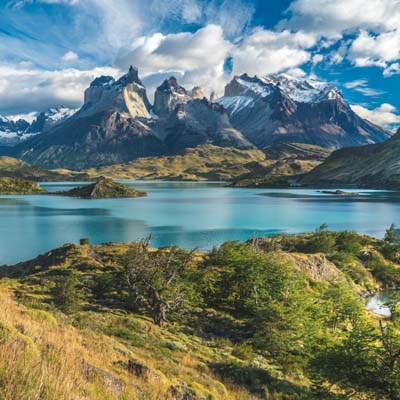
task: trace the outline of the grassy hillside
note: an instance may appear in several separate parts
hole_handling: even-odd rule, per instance
[[[84,180],[88,179],[88,176],[82,173],[77,173],[66,170],[51,171],[40,167],[32,165],[20,160],[10,157],[2,156],[0,159],[0,177],[8,177],[32,180],[35,181],[52,181],[75,180]]]
[[[115,179],[144,179],[149,180],[154,179],[177,180],[219,180],[234,181],[244,179],[251,179],[259,177],[289,175],[308,172],[328,156],[329,152],[316,146],[300,145],[275,146],[268,148],[264,151],[256,150],[240,150],[232,148],[223,148],[211,145],[206,145],[185,150],[185,154],[165,157],[159,157],[141,158],[125,164],[121,164],[85,171],[91,175],[104,176]]]
[[[242,175],[233,181],[233,186],[238,187],[261,187],[282,186],[287,187],[290,181],[296,181],[297,177],[312,170],[320,164],[329,156],[330,150],[317,146],[298,143],[290,144],[279,144],[267,147],[264,150],[268,162],[261,166],[255,167],[250,173]]]
[[[224,148],[211,145],[207,145],[185,150],[185,154],[171,156],[142,158],[123,164],[119,164],[85,171],[92,175],[103,176],[115,179],[143,179],[150,180],[154,179],[177,180],[230,180],[234,177],[251,171],[253,163],[261,162],[265,160],[265,155],[262,151],[256,150],[240,150],[232,148]]]
[[[0,178],[0,195],[13,195],[42,194],[47,192],[41,186],[35,182],[23,179],[9,178]]]
[[[151,249],[146,241],[135,244],[67,245],[25,263],[0,269],[0,398],[7,400],[136,399],[173,399],[177,400],[222,399],[398,399],[400,395],[398,376],[400,368],[396,355],[400,348],[399,327],[395,305],[392,321],[386,320],[379,325],[377,319],[366,312],[359,293],[384,285],[398,285],[400,281],[398,236],[393,229],[384,241],[350,233],[330,233],[323,228],[314,234],[254,240],[247,244],[229,243],[207,254],[174,249]]]
[[[302,178],[302,183],[310,185],[336,185],[341,184],[372,188],[379,188],[400,189],[400,183],[399,165],[400,161],[400,129],[399,132],[386,142],[354,148],[343,149],[335,152],[322,164],[309,173]]]

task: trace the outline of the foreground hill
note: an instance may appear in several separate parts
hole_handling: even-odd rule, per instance
[[[248,400],[253,399],[330,400],[359,399],[390,400],[399,398],[398,376],[400,367],[396,358],[400,348],[399,325],[395,317],[380,324],[366,312],[359,292],[385,285],[395,286],[400,283],[397,236],[392,229],[385,242],[348,232],[331,233],[321,229],[319,233],[254,240],[248,244],[228,243],[208,254],[188,252],[180,249],[151,249],[145,239],[140,243],[95,245],[66,245],[27,262],[0,269],[0,397],[5,400],[24,400],[29,399],[142,400]]]
[[[358,146],[371,143],[382,142],[390,137],[390,133],[355,114],[338,89],[326,82],[317,81],[312,79],[299,79],[284,74],[261,77],[252,77],[245,74],[235,77],[225,88],[225,95],[217,101],[227,109],[232,125],[239,130],[253,143],[260,147],[278,143],[302,143],[311,144],[333,149],[352,146]]]
[[[379,188],[400,189],[400,175],[399,171],[400,159],[400,130],[391,139],[384,143],[365,146],[361,147],[344,149],[334,152],[326,161],[308,174],[302,179],[302,183],[310,185],[351,185],[370,188]]]

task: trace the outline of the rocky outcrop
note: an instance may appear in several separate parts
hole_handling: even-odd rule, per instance
[[[131,188],[127,186],[113,181],[109,179],[101,178],[96,182],[82,187],[78,187],[67,191],[54,193],[54,194],[72,197],[76,197],[88,199],[115,198],[123,198],[142,197],[146,196],[146,193]]]
[[[84,104],[80,111],[77,113],[76,118],[80,118],[104,112],[116,111],[132,118],[151,118],[149,113],[151,106],[147,97],[146,90],[142,82],[139,78],[137,69],[131,66],[127,74],[123,75],[120,79],[116,81],[111,77],[105,76],[95,79],[90,86],[85,92],[84,99]]]
[[[217,101],[227,109],[232,125],[243,133],[248,139],[259,147],[263,147],[278,143],[303,143],[316,145],[332,149],[336,149],[344,147],[357,146],[384,141],[390,137],[390,133],[379,127],[361,118],[354,113],[339,91],[333,86],[325,82],[320,81],[294,78],[287,75],[272,75],[261,78],[257,77],[250,77],[245,74],[235,77],[225,88],[225,95]]]
[[[309,278],[315,281],[323,281],[332,282],[336,281],[340,278],[341,274],[339,270],[336,265],[329,261],[324,254],[308,254],[310,255],[302,254],[290,253],[286,253],[282,255],[290,262],[292,262],[299,272],[306,274]]]
[[[205,97],[201,100],[197,99],[192,100],[185,104],[179,104],[170,115],[163,127],[165,134],[165,141],[172,152],[180,152],[186,148],[195,147],[200,145],[211,144],[222,147],[234,147],[240,149],[253,149],[256,147],[246,139],[238,130],[234,129],[230,123],[229,118],[223,106],[215,103],[210,103]]]
[[[177,105],[185,103],[191,99],[191,97],[186,90],[186,89],[179,85],[175,77],[171,77],[165,80],[156,90],[154,100],[154,105],[153,109],[154,113],[160,117],[168,117],[170,113],[174,111]]]

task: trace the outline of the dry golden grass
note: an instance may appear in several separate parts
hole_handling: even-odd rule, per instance
[[[3,280],[0,284],[0,400],[175,400],[170,390],[171,385],[179,386],[182,381],[189,383],[191,388],[201,395],[217,400],[244,400],[254,398],[247,392],[235,387],[228,389],[210,373],[204,362],[212,357],[212,352],[193,338],[177,336],[161,330],[146,319],[137,319],[138,326],[152,342],[158,340],[173,341],[180,340],[181,345],[190,347],[199,346],[196,354],[179,350],[173,351],[171,357],[163,357],[149,345],[141,346],[132,346],[127,342],[88,328],[79,329],[72,326],[63,314],[57,313],[56,317],[50,312],[26,307],[15,300],[14,293],[19,284],[14,281]],[[132,357],[147,366],[152,373],[137,378],[120,365]]]

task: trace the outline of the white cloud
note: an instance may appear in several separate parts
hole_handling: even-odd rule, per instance
[[[359,29],[366,29],[378,32],[399,29],[400,25],[400,9],[398,0],[306,0],[296,0],[288,7],[293,16],[289,20],[282,23],[295,29],[302,29],[314,32],[326,37],[341,37],[344,32],[353,32]]]
[[[47,4],[60,4],[75,5],[79,3],[79,0],[13,0],[8,3],[8,7],[9,6],[17,8],[20,8],[28,4],[42,3]]]
[[[34,111],[40,112],[47,108],[62,104],[69,107],[78,107],[82,104],[84,91],[95,77],[102,75],[111,75],[115,77],[121,75],[117,69],[106,67],[89,70],[66,69],[64,70],[46,71],[34,68],[23,68],[17,65],[5,64],[0,64],[0,114],[4,114],[8,115],[28,113]]]
[[[31,112],[29,113],[23,114],[7,115],[7,119],[8,119],[15,122],[21,119],[22,119],[30,123],[31,123],[34,121],[38,114],[37,112]]]
[[[234,66],[234,74],[240,74],[246,72],[250,74],[264,75],[270,73],[276,73],[288,69],[292,69],[302,65],[311,59],[311,53],[307,50],[316,44],[316,37],[312,34],[307,34],[300,31],[295,33],[287,31],[278,32],[262,29],[258,29],[244,38],[232,51]]]
[[[223,68],[224,62],[230,51],[232,44],[224,38],[222,27],[215,25],[209,25],[193,33],[186,32],[176,34],[164,35],[160,33],[145,37],[140,37],[134,40],[130,48],[121,50],[116,62],[119,67],[124,70],[132,63],[138,65],[143,76],[171,72],[181,72],[181,83],[188,86],[200,85],[207,90],[219,89],[219,86],[223,85]],[[154,88],[149,88],[150,95]]]
[[[384,70],[383,75],[388,77],[393,75],[400,74],[400,63],[395,63],[390,65]]]
[[[363,67],[366,66],[373,66],[386,67],[388,62],[392,62],[400,58],[400,29],[394,31],[382,33],[376,36],[364,31],[362,31],[358,37],[353,41],[348,54],[349,59],[357,66]]]
[[[391,129],[400,124],[400,116],[397,112],[396,108],[392,104],[385,103],[374,109],[369,109],[359,105],[352,105],[351,108],[361,117],[386,128]]]
[[[354,65],[358,67],[377,66],[383,68],[385,76],[389,76],[392,71],[397,71],[395,67],[391,68],[390,64],[400,59],[400,0],[294,0],[288,9],[289,17],[279,23],[277,27],[295,30],[301,29],[314,34],[323,39],[327,47],[331,46],[336,42],[340,41],[340,48],[331,52],[328,58],[331,64],[339,64],[346,58]],[[342,38],[355,36],[354,40],[344,41]]]
[[[374,97],[379,96],[385,93],[385,92],[380,90],[368,87],[368,81],[363,79],[359,79],[361,80],[356,80],[348,82],[345,83],[344,86],[349,89],[352,89],[368,97]]]
[[[368,85],[368,81],[363,79],[359,79],[361,80],[356,80],[344,83],[344,85],[346,88],[351,89],[359,87],[364,87]]]
[[[79,58],[78,54],[72,51],[67,51],[62,57],[62,61],[70,62],[78,60]]]

